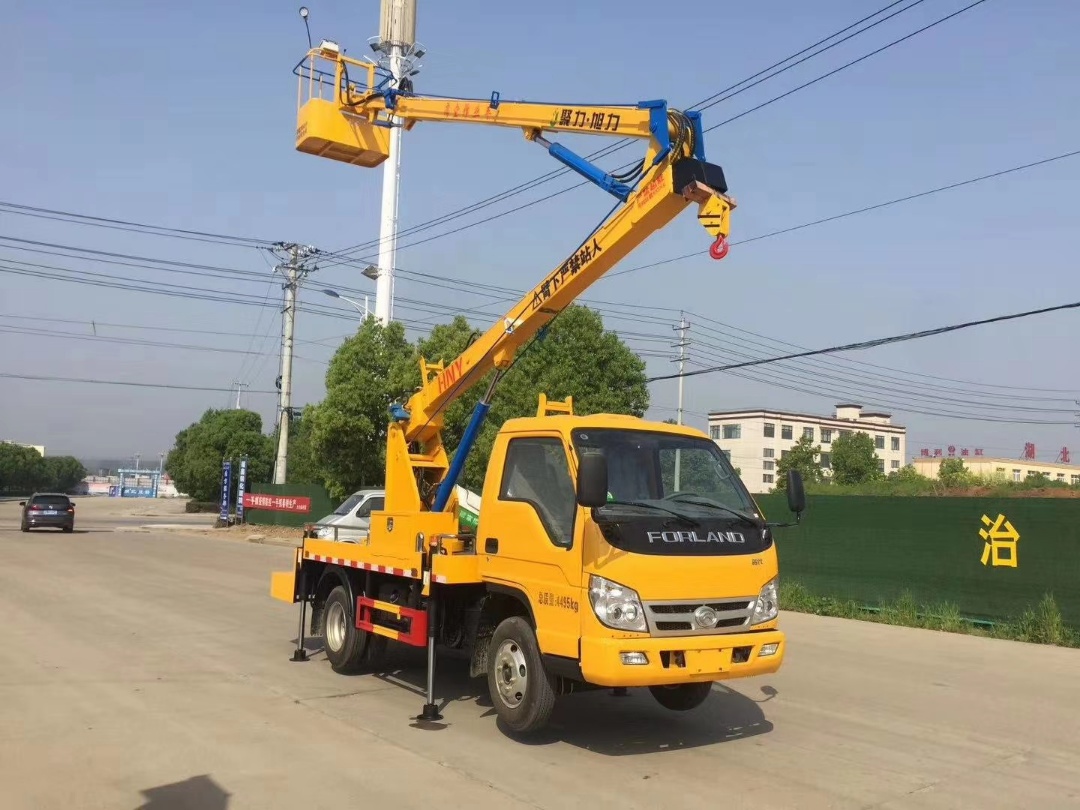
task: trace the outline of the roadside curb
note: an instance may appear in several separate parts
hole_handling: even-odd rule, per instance
[[[216,538],[230,541],[295,548],[301,544],[301,539],[291,539],[268,536],[256,533],[245,536],[234,533],[223,532],[210,526],[195,526],[184,524],[145,524],[138,526],[117,527],[114,531],[133,533],[164,532]]]

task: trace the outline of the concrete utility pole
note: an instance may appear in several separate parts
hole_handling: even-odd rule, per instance
[[[250,384],[238,381],[234,381],[233,384],[237,389],[235,404],[235,409],[240,409],[241,405],[241,391],[242,387],[246,387]]]
[[[395,117],[391,119],[389,155],[384,164],[379,244],[376,284],[375,317],[384,326],[393,319],[393,304],[402,131],[399,120]],[[369,41],[373,50],[382,56],[382,61],[391,73],[393,88],[400,90],[411,90],[411,77],[420,69],[413,64],[425,53],[415,42],[416,18],[416,0],[381,0],[380,21],[380,36]]]
[[[680,312],[680,325],[672,328],[679,333],[679,341],[671,345],[679,349],[679,355],[677,359],[679,371],[678,386],[677,417],[677,424],[683,425],[684,379],[683,375],[686,361],[686,351],[690,344],[687,335],[690,324]],[[677,449],[675,456],[674,479],[674,490],[679,492],[681,473],[681,450]]]
[[[318,252],[316,248],[289,243],[278,243],[276,247],[286,253],[288,260],[275,266],[275,271],[281,273],[285,279],[283,286],[285,293],[281,354],[281,370],[278,386],[280,391],[278,416],[279,438],[274,470],[273,483],[282,484],[286,483],[288,441],[291,416],[292,366],[297,294],[300,284],[307,275],[315,269],[305,264],[304,260]]]

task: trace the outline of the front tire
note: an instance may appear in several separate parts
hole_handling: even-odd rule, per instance
[[[357,628],[355,624],[355,604],[351,603],[347,589],[339,584],[329,594],[323,607],[323,635],[325,652],[333,670],[341,674],[354,674],[369,665],[373,654],[382,646],[377,642],[385,640]]]
[[[544,668],[534,631],[523,617],[513,616],[502,621],[496,628],[491,639],[488,655],[487,679],[491,700],[501,721],[513,732],[523,734],[537,731],[546,725],[554,706],[556,697],[554,679]]]
[[[653,686],[649,687],[653,696],[661,706],[673,711],[687,711],[697,708],[708,698],[711,692],[712,682],[701,682],[682,684],[671,686]]]

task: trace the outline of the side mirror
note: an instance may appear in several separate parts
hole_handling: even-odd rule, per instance
[[[577,503],[581,506],[589,508],[601,507],[607,503],[608,483],[608,470],[605,456],[598,452],[586,452],[580,458],[577,479]]]
[[[798,516],[806,509],[806,500],[803,482],[800,472],[793,469],[787,471],[787,479],[786,486],[789,509]]]

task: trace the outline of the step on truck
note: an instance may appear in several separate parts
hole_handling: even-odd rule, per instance
[[[552,402],[541,394],[536,415],[507,420],[499,429],[489,458],[476,520],[460,520],[458,478],[489,409],[500,379],[560,312],[653,232],[696,203],[698,221],[715,240],[708,251],[715,260],[726,256],[732,200],[721,167],[705,160],[700,113],[670,109],[662,100],[619,106],[561,105],[501,101],[497,92],[487,99],[426,98],[396,84],[375,65],[345,57],[335,43],[325,41],[296,65],[300,86],[296,149],[367,168],[389,156],[389,128],[432,121],[522,128],[526,138],[618,199],[612,213],[493,326],[450,362],[420,360],[422,386],[405,402],[392,405],[387,432],[384,510],[372,512],[369,535],[354,545],[307,537],[296,550],[291,570],[272,573],[271,596],[299,607],[299,634],[292,660],[305,661],[304,634],[320,636],[331,667],[341,673],[377,669],[390,641],[428,650],[425,720],[441,719],[435,696],[436,649],[465,651],[471,676],[486,678],[493,706],[506,728],[519,734],[543,728],[558,697],[580,689],[647,687],[660,704],[675,711],[691,710],[706,700],[713,682],[776,672],[785,656],[785,635],[778,627],[778,567],[774,528],[761,511],[721,449],[698,429],[615,414],[575,415],[572,398]],[[546,138],[553,131],[643,139],[646,155],[634,170],[616,176]],[[488,385],[451,457],[441,438],[445,408],[485,378]],[[789,504],[797,523],[806,505],[801,478],[792,470],[786,480]]]

